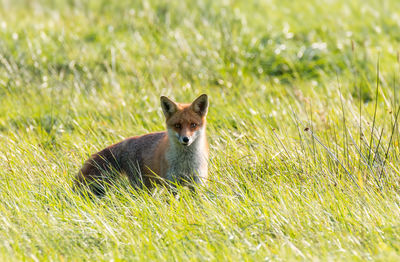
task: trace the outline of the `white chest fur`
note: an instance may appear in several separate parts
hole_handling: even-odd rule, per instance
[[[207,175],[207,158],[206,147],[203,136],[199,136],[190,146],[184,146],[177,143],[171,142],[169,150],[166,153],[166,159],[168,163],[169,168],[167,172],[167,180],[175,182],[185,182],[201,184],[205,182],[205,179]]]

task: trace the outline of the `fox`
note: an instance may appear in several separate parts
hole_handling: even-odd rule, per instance
[[[161,107],[165,117],[166,131],[155,132],[139,136],[134,136],[112,145],[94,154],[85,162],[75,178],[75,188],[88,190],[98,197],[104,196],[107,188],[119,175],[126,175],[131,186],[135,189],[151,189],[158,185],[167,185],[174,188],[178,185],[186,186],[195,192],[195,185],[205,185],[208,178],[208,168],[209,148],[206,135],[206,119],[209,103],[207,94],[202,94],[190,104],[176,102],[165,96],[160,96]]]

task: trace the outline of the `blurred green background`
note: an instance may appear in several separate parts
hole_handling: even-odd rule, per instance
[[[397,261],[399,257],[399,134],[397,125],[399,73],[400,2],[395,0],[371,1],[318,0],[306,1],[273,0],[221,1],[125,1],[1,0],[0,5],[0,160],[0,259],[5,260],[61,261],[66,260],[221,260],[225,261],[262,260],[366,260]],[[196,197],[183,190],[178,200],[159,189],[151,193],[133,192],[123,178],[103,200],[87,201],[71,191],[73,177],[90,154],[127,137],[165,129],[159,100],[161,94],[181,102],[189,102],[202,93],[209,94],[208,136],[211,149],[209,185]]]

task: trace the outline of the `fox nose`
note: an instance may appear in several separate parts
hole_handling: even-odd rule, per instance
[[[185,137],[182,138],[182,140],[184,143],[188,143],[189,142],[189,138],[185,136]]]

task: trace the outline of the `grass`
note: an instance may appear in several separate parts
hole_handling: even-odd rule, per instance
[[[29,261],[134,260],[224,261],[263,260],[396,261],[400,260],[399,133],[398,123],[400,70],[398,49],[400,2],[393,0],[377,1],[274,1],[161,1],[99,1],[1,0],[0,14],[0,259]],[[150,194],[132,191],[122,178],[104,199],[88,201],[71,191],[73,177],[90,154],[126,137],[165,129],[159,101],[159,95],[167,95],[179,101],[190,101],[203,92],[209,95],[208,135],[211,149],[209,184],[196,197],[181,189],[178,200],[159,189]]]

